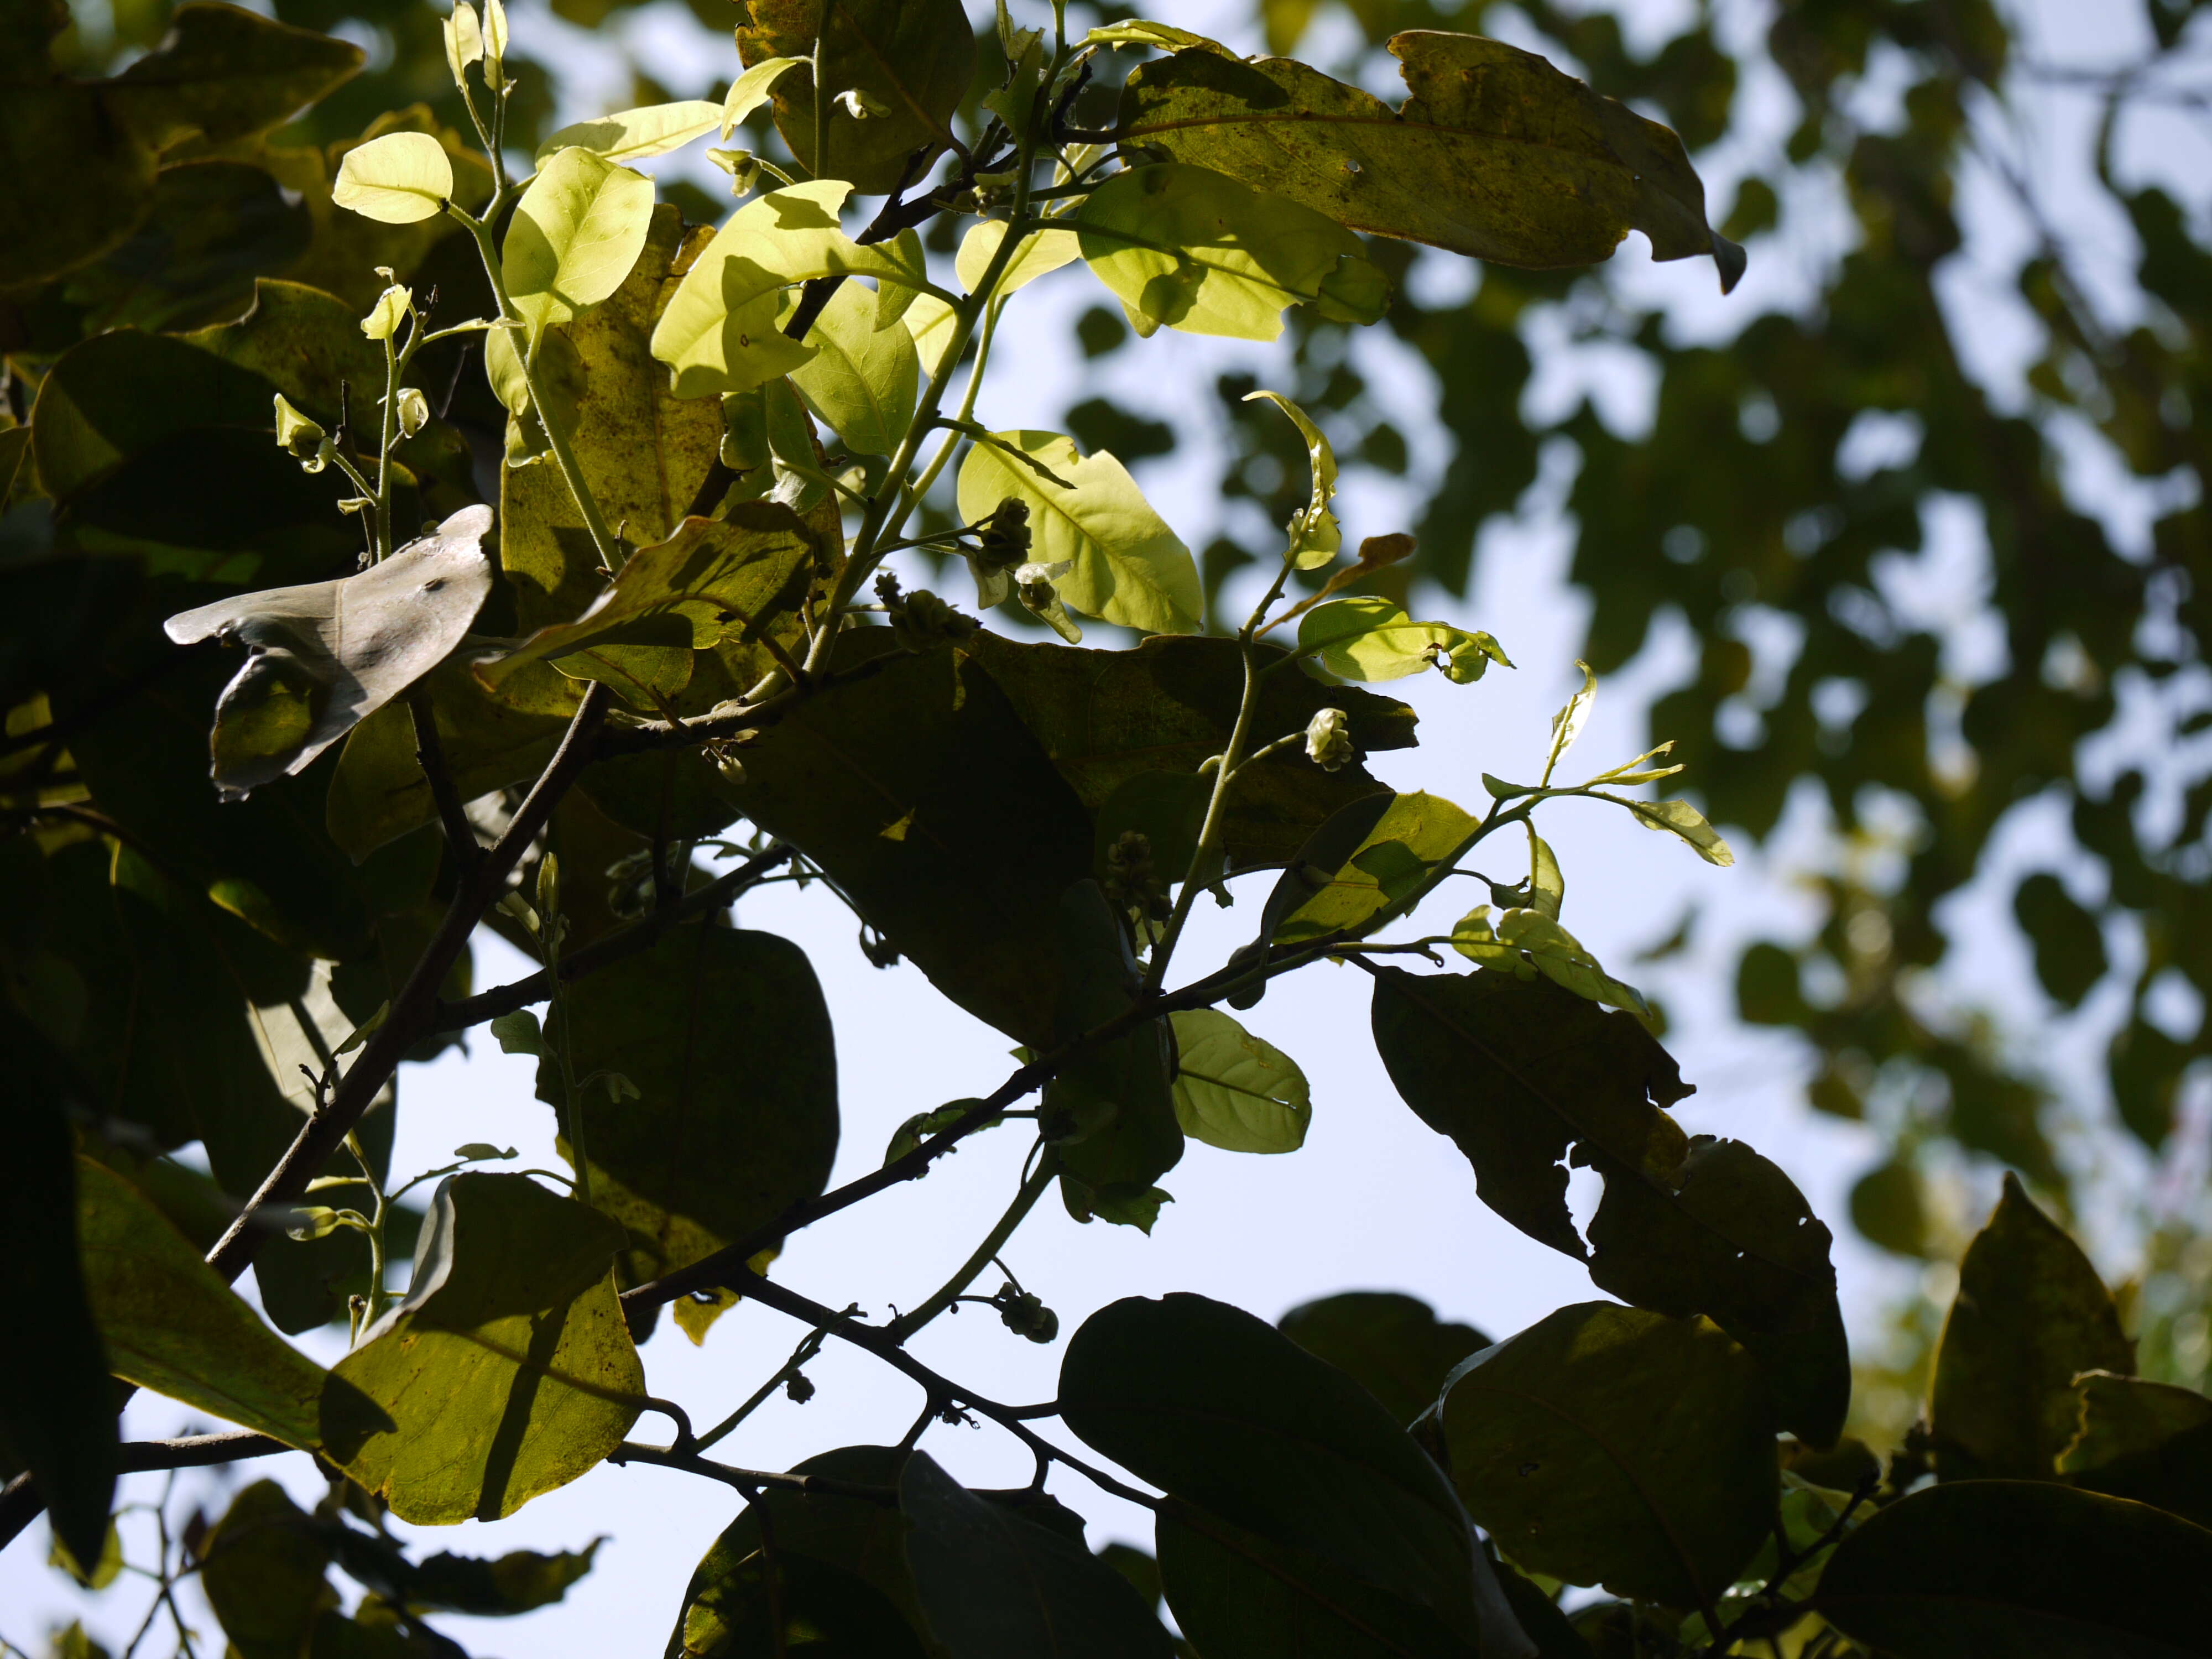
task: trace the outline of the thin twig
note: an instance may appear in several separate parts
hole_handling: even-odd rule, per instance
[[[416,759],[426,781],[459,872],[465,879],[483,853],[450,771],[436,726],[434,705],[426,685],[419,682],[406,693],[416,741]]]

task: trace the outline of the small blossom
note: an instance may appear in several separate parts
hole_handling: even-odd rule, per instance
[[[309,473],[321,472],[326,464],[331,447],[325,429],[295,409],[280,392],[274,398],[276,442],[301,462]]]
[[[1316,711],[1305,731],[1305,747],[1308,757],[1325,770],[1335,771],[1355,758],[1355,752],[1349,730],[1348,716],[1342,709],[1329,708]]]
[[[404,387],[398,394],[397,416],[403,437],[412,438],[426,426],[430,417],[430,410],[425,396],[418,388]]]
[[[411,305],[411,290],[395,283],[386,288],[368,314],[362,319],[360,326],[365,336],[373,340],[389,340],[398,332]],[[392,275],[389,268],[379,268],[379,273],[388,277]]]

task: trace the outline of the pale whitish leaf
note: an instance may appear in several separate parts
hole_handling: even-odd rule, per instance
[[[613,161],[626,161],[661,155],[686,144],[721,125],[724,106],[710,101],[692,100],[637,107],[567,126],[554,133],[539,146],[536,158],[541,165],[565,147],[579,147]]]
[[[1534,908],[1508,908],[1492,924],[1489,905],[1477,907],[1455,926],[1452,944],[1459,952],[1482,965],[1522,973],[1539,972],[1566,989],[1595,1002],[1627,1009],[1648,1018],[1650,1008],[1638,989],[1609,975],[1589,951],[1553,918]]]
[[[507,287],[533,343],[547,326],[568,320],[611,295],[635,267],[649,229],[654,199],[653,180],[583,148],[562,149],[547,161],[521,199],[503,243],[502,264]]]
[[[1069,216],[1090,270],[1122,301],[1138,333],[1147,336],[1164,325],[1187,332],[1267,341],[1280,336],[1282,310],[1293,303],[1311,303],[1324,319],[1364,324],[1379,319],[1388,301],[1388,277],[1364,257],[1364,246],[1354,234],[1310,208],[1255,190],[1200,167],[1167,163],[1134,168],[1111,177]]]
[[[1734,864],[1734,854],[1723,839],[1698,811],[1685,800],[1645,802],[1617,796],[1602,795],[1626,807],[1649,830],[1670,832],[1683,840],[1708,863],[1724,867]]]
[[[357,146],[345,154],[331,191],[335,204],[382,223],[409,223],[436,216],[453,191],[453,178],[450,159],[437,138],[423,133],[403,132],[386,135]]]
[[[1002,273],[995,294],[1004,296],[1081,257],[1079,239],[1073,230],[1050,226],[1028,234]],[[991,261],[1003,241],[1009,226],[1001,220],[983,220],[973,226],[963,239],[956,258],[956,273],[963,289],[973,294],[979,289]]]
[[[1177,1119],[1187,1135],[1224,1151],[1278,1154],[1295,1150],[1304,1144],[1311,1115],[1310,1086],[1297,1065],[1275,1047],[1246,1031],[1235,1019],[1213,1009],[1174,1012],[1170,1017],[1178,1050],[1178,1073],[1173,1092]]]
[[[683,398],[742,392],[793,371],[812,356],[812,348],[787,339],[776,326],[782,289],[817,277],[842,274],[915,285],[916,275],[896,252],[859,244],[843,234],[836,215],[851,186],[830,179],[768,192],[733,213],[700,255],[672,297],[653,334],[652,355],[673,370],[675,395]]]
[[[910,422],[918,393],[919,362],[913,339],[904,328],[876,326],[876,301],[858,285],[848,283],[836,290],[805,338],[817,355],[792,373],[791,381],[814,414],[836,432],[848,448],[858,453],[889,456],[896,451]]]
[[[1584,684],[1553,719],[1551,743],[1542,781],[1547,785],[1558,762],[1576,741],[1587,722],[1593,706],[1597,683],[1595,673],[1585,661],[1576,664],[1584,673]]]
[[[1513,665],[1494,638],[1486,632],[1463,630],[1446,623],[1413,621],[1396,604],[1378,596],[1359,596],[1330,602],[1306,613],[1298,628],[1300,651],[1317,653],[1328,670],[1352,681],[1378,681],[1400,678],[1433,665],[1457,684],[1479,680],[1491,662]]]
[[[1338,469],[1331,444],[1303,410],[1278,392],[1264,390],[1247,393],[1246,402],[1261,398],[1273,403],[1295,423],[1307,447],[1311,483],[1310,501],[1292,522],[1290,554],[1299,568],[1316,568],[1330,562],[1342,547],[1341,529],[1329,506],[1337,486]]]
[[[1069,438],[1045,432],[1018,430],[995,434],[996,443],[978,443],[970,450],[958,477],[957,507],[967,523],[981,523],[1009,497],[1029,505],[1033,558],[1042,563],[1069,562],[1073,568],[1056,584],[1060,598],[1073,610],[1150,633],[1190,633],[1198,628],[1203,607],[1202,583],[1188,549],[1150,507],[1121,462],[1103,451],[1082,458]],[[1072,484],[1065,489],[1039,476],[1040,467]]]
[[[483,38],[489,73],[488,78],[495,82],[502,76],[504,55],[508,43],[508,27],[503,0],[485,0],[483,29]]]
[[[805,60],[787,57],[774,57],[763,60],[745,70],[730,86],[722,107],[720,137],[726,143],[738,125],[769,100],[775,83],[785,74]]]
[[[499,1043],[503,1053],[540,1056],[543,1050],[542,1033],[538,1015],[528,1010],[519,1010],[494,1018],[489,1024],[489,1033]],[[465,1148],[461,1155],[469,1156]]]
[[[467,65],[483,61],[484,55],[483,35],[476,11],[468,0],[458,0],[443,27],[448,64],[457,87],[465,86],[465,70]]]

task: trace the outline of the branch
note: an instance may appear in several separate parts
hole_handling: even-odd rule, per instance
[[[281,1441],[250,1431],[238,1430],[219,1433],[123,1443],[118,1449],[118,1472],[124,1473],[206,1467],[295,1450]],[[0,1549],[4,1549],[44,1510],[46,1503],[28,1473],[18,1475],[0,1489]]]
[[[234,1280],[250,1263],[270,1228],[258,1218],[263,1209],[297,1200],[392,1076],[409,1049],[435,1029],[439,988],[482,917],[581,769],[592,758],[608,702],[607,687],[596,681],[587,688],[559,749],[498,842],[463,878],[436,933],[380,1025],[319,1111],[315,1112],[206,1259],[226,1280]]]
[[[449,847],[464,881],[483,851],[465,814],[463,802],[449,770],[435,724],[434,707],[426,686],[419,683],[406,694],[416,738],[417,763],[426,780]]]
[[[631,1462],[672,1468],[720,1481],[741,1490],[763,1488],[789,1491],[802,1495],[842,1496],[895,1507],[899,1498],[896,1488],[867,1485],[812,1474],[752,1470],[722,1464],[695,1454],[624,1441],[606,1461],[622,1466]]]
[[[793,856],[793,849],[779,844],[631,926],[559,960],[557,974],[562,983],[568,983],[653,945],[672,927],[692,917],[722,908]],[[429,1028],[434,1033],[463,1030],[549,998],[553,990],[553,975],[542,969],[524,978],[455,1002],[438,1001]]]

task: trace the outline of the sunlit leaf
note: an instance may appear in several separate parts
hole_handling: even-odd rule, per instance
[[[1076,233],[1057,225],[1030,231],[1000,276],[995,294],[1007,295],[1081,257]],[[963,238],[956,259],[956,272],[963,289],[976,292],[1010,226],[1002,219],[979,220]]]
[[[854,453],[889,456],[897,449],[912,420],[919,386],[920,364],[913,337],[904,327],[880,324],[876,300],[856,284],[848,283],[837,289],[805,337],[815,355],[793,372],[790,381],[812,410]],[[913,290],[886,283],[886,290],[909,293]]]
[[[423,133],[403,132],[385,135],[348,151],[331,191],[335,204],[371,219],[394,224],[412,222],[434,217],[454,192],[453,167],[444,149],[435,138]]]
[[[610,297],[629,276],[646,243],[653,209],[653,181],[586,148],[559,149],[545,162],[517,206],[501,250],[504,279],[515,307],[526,323],[531,345],[549,325],[568,321]]]
[[[1299,623],[1299,649],[1315,653],[1330,672],[1356,682],[1400,678],[1433,665],[1455,684],[1479,680],[1491,662],[1513,666],[1494,638],[1485,632],[1463,630],[1445,623],[1413,622],[1398,605],[1381,597],[1364,596],[1334,600],[1307,613]]]
[[[723,125],[724,106],[704,100],[692,100],[643,106],[572,125],[556,131],[539,145],[535,157],[542,167],[562,148],[578,147],[614,162],[625,162],[665,154]]]
[[[1188,1136],[1226,1151],[1252,1152],[1292,1152],[1304,1144],[1312,1110],[1307,1079],[1291,1058],[1215,1009],[1178,1012],[1170,1017],[1179,1052],[1174,1096],[1177,1119]]]
[[[1246,400],[1263,399],[1274,403],[1291,419],[1306,446],[1310,469],[1311,493],[1309,502],[1294,520],[1290,531],[1295,562],[1303,569],[1326,565],[1341,548],[1341,529],[1329,506],[1337,487],[1337,463],[1332,446],[1305,411],[1280,394],[1265,390],[1248,393]]]

